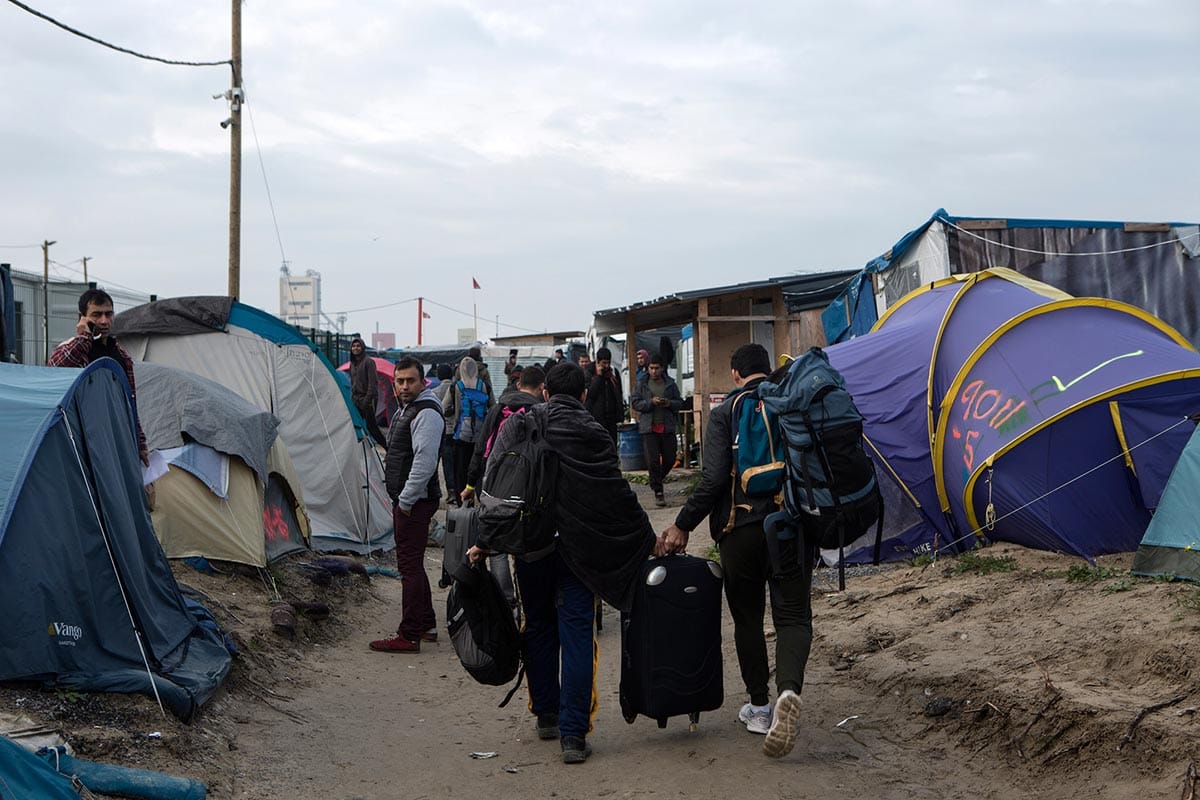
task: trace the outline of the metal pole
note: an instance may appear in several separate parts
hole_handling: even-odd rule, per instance
[[[48,288],[49,280],[49,273],[48,268],[49,264],[48,251],[49,246],[53,245],[57,241],[44,240],[42,244],[44,267],[43,298],[44,308],[44,324],[45,346],[44,361],[48,364],[51,352],[50,341],[50,317],[49,294]]]
[[[423,319],[424,315],[423,308],[423,297],[418,297],[418,311],[417,340],[417,344],[419,347],[422,343]]]

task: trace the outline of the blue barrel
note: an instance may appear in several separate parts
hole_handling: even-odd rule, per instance
[[[618,452],[620,468],[623,471],[647,470],[641,439],[636,422],[624,422],[617,425],[618,435]]]

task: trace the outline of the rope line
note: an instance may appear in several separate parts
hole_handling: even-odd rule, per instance
[[[1110,464],[1117,460],[1123,460],[1127,454],[1124,450],[1115,456],[1080,474],[1020,506],[1002,515],[991,518],[992,525],[1014,515]],[[1139,443],[1128,448],[1128,452],[1132,453],[1136,449],[1168,433],[1192,418],[1185,416],[1177,422]],[[936,552],[943,552],[957,544],[977,536],[989,528],[987,523],[967,534],[938,548]],[[988,468],[994,471],[994,467]]]
[[[1142,246],[1106,251],[1084,252],[1052,252],[1020,247],[992,240],[986,237],[961,227],[947,220],[941,220],[945,224],[962,233],[991,245],[1014,251],[1030,254],[1060,257],[1076,257],[1112,255],[1135,252],[1157,248],[1170,245],[1177,241],[1181,243],[1188,240],[1200,238],[1200,231],[1173,239]]]
[[[172,65],[189,66],[213,66],[232,65],[232,60],[210,61],[190,61],[167,59],[142,53],[116,45],[76,29],[63,23],[52,17],[17,0],[9,0],[13,5],[70,33],[110,49],[146,60]]]

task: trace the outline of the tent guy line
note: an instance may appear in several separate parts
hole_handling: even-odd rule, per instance
[[[988,466],[989,501],[986,522],[963,536],[937,548],[935,552],[940,553],[973,537],[977,537],[986,530],[992,530],[996,523],[1016,514],[1114,462],[1127,458],[1127,452],[1122,452],[1086,471],[1069,479],[1056,487],[1000,516],[995,516],[990,496],[991,486],[991,476],[995,466]],[[1185,416],[1175,423],[1128,448],[1129,453],[1177,428],[1184,423],[1191,421],[1190,417]]]

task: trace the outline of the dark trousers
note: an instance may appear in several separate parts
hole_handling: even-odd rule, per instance
[[[453,467],[456,488],[460,493],[466,486],[469,469],[475,446],[475,442],[464,442],[455,439],[453,443],[454,459]]]
[[[460,491],[459,487],[455,483],[455,464],[454,441],[452,435],[444,435],[440,452],[444,480],[448,499],[457,497]]]
[[[416,502],[407,516],[395,504],[393,510],[394,536],[396,547],[397,566],[402,582],[402,616],[398,631],[401,636],[410,641],[419,641],[421,634],[436,627],[437,623],[432,601],[430,585],[425,568],[425,550],[428,540],[430,522],[439,502],[434,499],[423,499]]]
[[[584,737],[591,729],[591,720],[598,706],[593,674],[598,653],[593,631],[595,615],[595,596],[579,579],[556,551],[547,557],[532,562],[515,559],[517,580],[525,615],[523,637],[526,650],[526,672],[530,695],[530,709],[534,714],[559,713],[560,735]]]
[[[780,542],[783,573],[779,578],[773,577],[761,521],[736,527],[722,538],[719,544],[725,591],[734,624],[735,645],[742,677],[751,703],[765,706],[769,701],[769,670],[766,640],[764,632],[765,588],[769,591],[772,618],[776,633],[776,690],[801,691],[812,639],[811,581],[816,550],[800,536]],[[798,547],[802,558],[797,559]]]
[[[642,433],[641,437],[644,455],[649,475],[649,484],[655,495],[663,494],[663,484],[666,476],[674,465],[675,458],[674,433]]]
[[[374,402],[368,400],[361,403],[357,402],[355,404],[360,413],[363,417],[369,434],[374,439],[376,443],[386,447],[387,441],[386,437],[383,433],[378,424],[375,414]]]

